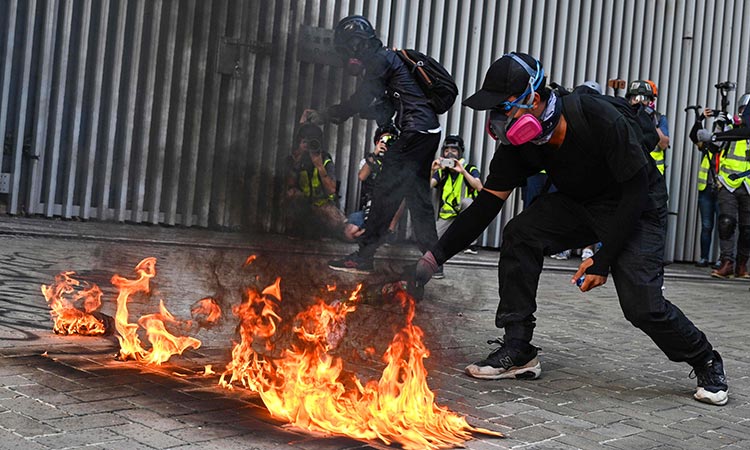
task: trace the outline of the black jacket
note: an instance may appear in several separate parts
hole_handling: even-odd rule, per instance
[[[325,112],[334,122],[339,123],[356,114],[360,114],[364,118],[375,119],[380,126],[386,123],[396,114],[394,124],[402,131],[426,131],[440,127],[437,116],[428,103],[427,99],[414,78],[398,55],[390,48],[380,47],[363,62],[365,67],[364,76],[355,93],[348,99],[340,104],[331,107]]]

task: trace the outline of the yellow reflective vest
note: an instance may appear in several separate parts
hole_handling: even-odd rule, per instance
[[[735,180],[730,180],[729,175],[736,174],[750,170],[750,155],[748,151],[750,140],[742,140],[734,143],[722,158],[718,174],[723,185],[732,192],[744,183],[746,188],[750,192],[750,184],[747,177],[739,178]]]
[[[326,194],[321,181],[317,167],[314,167],[310,175],[307,170],[300,170],[298,178],[298,184],[305,197],[310,197],[313,201],[313,205],[317,206],[321,206],[326,203],[335,201],[335,194]],[[324,168],[333,161],[329,158],[326,158],[323,163]]]
[[[659,171],[663,175],[665,171],[665,151],[658,146],[650,152],[651,157],[653,158]]]
[[[439,218],[447,220],[456,217],[460,211],[460,206],[462,198],[475,198],[478,193],[465,182],[464,176],[461,172],[454,179],[449,174],[446,178],[442,188],[441,203],[441,207],[439,213]],[[464,165],[466,172],[470,173],[477,168],[468,164]],[[438,170],[438,176],[442,179],[442,170]]]
[[[698,174],[698,191],[702,191],[706,188],[707,184],[708,176],[709,171],[711,162],[709,153],[707,152],[702,155],[701,163]]]

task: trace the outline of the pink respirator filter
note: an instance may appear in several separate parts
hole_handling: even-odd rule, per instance
[[[530,114],[525,114],[513,123],[506,133],[506,137],[511,144],[516,146],[524,144],[539,136],[542,131],[542,126],[537,118]]]

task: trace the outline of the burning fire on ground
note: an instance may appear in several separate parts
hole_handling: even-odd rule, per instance
[[[281,307],[282,303],[281,279],[277,278],[275,282],[264,289],[247,288],[242,302],[231,309],[239,321],[240,341],[233,346],[232,360],[220,376],[219,384],[229,390],[241,385],[258,394],[273,416],[306,430],[344,435],[359,439],[379,439],[387,444],[398,443],[406,449],[459,447],[475,433],[502,436],[501,434],[469,425],[465,418],[435,403],[435,395],[427,384],[427,372],[423,361],[430,355],[423,342],[423,330],[412,323],[416,312],[414,300],[403,291],[395,292],[394,299],[405,311],[405,323],[396,334],[382,357],[385,367],[379,380],[362,381],[356,374],[345,370],[343,359],[331,354],[346,337],[346,316],[355,311],[360,300],[360,284],[345,301],[326,302],[320,299],[297,315],[286,329],[291,330],[288,348],[275,348],[283,340],[278,335],[282,321]],[[128,301],[133,294],[150,292],[149,282],[156,274],[156,258],[146,258],[136,266],[136,278],[130,279],[115,275],[111,281],[119,290],[115,323],[120,344],[119,359],[158,365],[189,348],[199,348],[202,342],[190,336],[174,336],[166,327],[189,329],[195,324],[215,323],[222,314],[215,300],[208,298],[195,303],[191,309],[194,321],[179,321],[160,303],[158,312],[143,316],[135,323],[129,323]],[[81,290],[71,271],[56,276],[57,285],[41,287],[50,305],[56,331],[65,334],[87,331],[89,326],[74,326],[65,321],[69,318],[87,317],[100,305],[101,291],[95,286]],[[143,347],[138,332],[142,328],[152,347],[148,350]],[[215,372],[209,364],[202,373],[205,377]],[[84,310],[76,308],[75,303],[83,298]],[[368,345],[364,353],[373,354],[375,349]],[[252,257],[245,262],[245,267],[256,258]],[[100,301],[88,300],[92,295]]]

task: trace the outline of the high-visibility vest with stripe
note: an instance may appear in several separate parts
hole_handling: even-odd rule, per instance
[[[456,217],[460,211],[460,206],[462,198],[475,198],[478,193],[465,182],[464,174],[460,173],[453,179],[450,175],[446,177],[442,190],[441,202],[442,204],[439,213],[439,217],[446,220]],[[467,173],[470,173],[477,168],[468,164],[464,166]],[[442,170],[440,170],[438,176],[442,178]]]
[[[298,181],[299,187],[305,197],[311,197],[315,206],[320,206],[328,202],[332,202],[336,199],[334,194],[326,194],[323,188],[319,173],[317,167],[314,167],[311,176],[306,169],[299,172]],[[333,160],[326,158],[323,163],[324,167]]]
[[[653,158],[659,171],[663,175],[665,171],[665,151],[658,146],[650,152],[651,157]]]
[[[698,174],[698,191],[703,191],[707,185],[708,175],[710,168],[711,161],[708,153],[706,151],[702,158],[701,163]]]
[[[729,189],[733,191],[738,188],[744,183],[747,189],[750,190],[750,184],[748,184],[748,178],[742,177],[735,180],[730,180],[729,175],[736,174],[750,170],[750,154],[748,154],[748,145],[750,140],[742,140],[734,143],[726,153],[722,159],[719,171],[719,176],[722,183]]]

